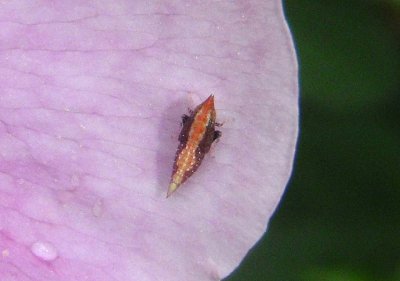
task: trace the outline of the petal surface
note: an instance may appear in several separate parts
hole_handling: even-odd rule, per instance
[[[0,6],[1,31],[0,37],[0,275],[5,280],[90,280],[103,281],[124,280],[128,281],[219,280],[230,274],[265,231],[269,219],[278,203],[290,175],[297,136],[298,110],[297,66],[292,43],[283,15],[281,1],[7,1]],[[165,199],[180,129],[180,115],[214,93],[218,121],[222,123],[222,136],[207,155],[198,171],[171,198]]]

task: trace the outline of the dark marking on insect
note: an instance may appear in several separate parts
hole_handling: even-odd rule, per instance
[[[182,117],[181,126],[182,126],[189,120],[190,116],[185,114],[183,114]]]

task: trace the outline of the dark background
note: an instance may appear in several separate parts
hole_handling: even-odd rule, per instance
[[[299,141],[293,175],[280,205],[272,219],[267,233],[228,281],[396,281],[400,280],[400,69],[400,0],[340,1],[292,0],[284,2],[286,14],[296,44],[300,67],[301,109]]]

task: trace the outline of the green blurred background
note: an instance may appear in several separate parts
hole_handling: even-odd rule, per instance
[[[292,0],[284,2],[287,18],[293,34],[299,58],[301,93],[301,114],[300,135],[293,176],[279,207],[270,224],[269,231],[232,276],[223,281],[400,281],[400,87],[400,0],[340,1]]]

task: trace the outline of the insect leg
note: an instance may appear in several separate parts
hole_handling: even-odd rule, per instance
[[[221,131],[215,130],[217,131],[214,131],[213,141],[214,141],[218,140],[221,136],[222,135]]]
[[[181,118],[182,118],[181,125],[183,126],[188,120],[190,118],[189,115],[183,114]]]

